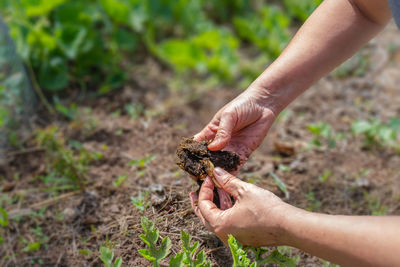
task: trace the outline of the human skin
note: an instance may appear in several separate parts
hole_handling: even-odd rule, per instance
[[[276,117],[287,105],[319,79],[352,55],[382,29],[390,18],[390,11],[386,0],[325,0],[302,26],[288,46],[276,60],[252,83],[248,89],[221,109],[204,129],[194,136],[196,140],[214,140],[209,146],[210,150],[231,150],[240,154],[243,163],[261,143]],[[234,205],[225,210],[219,210],[212,202],[212,191],[213,185],[209,177],[203,184],[199,197],[194,192],[190,194],[194,211],[206,227],[226,243],[228,233],[232,234],[243,244],[256,246],[279,245],[288,245],[296,247],[317,256],[345,266],[400,266],[400,257],[392,251],[400,247],[400,219],[395,217],[339,216],[310,213],[284,203],[272,193],[229,176],[231,178],[219,181],[225,191],[233,195],[236,201]],[[221,177],[216,167],[215,178]]]
[[[208,176],[200,189],[198,206],[193,205],[194,210],[208,230],[212,231],[226,244],[228,234],[232,234],[243,244],[249,246],[262,246],[283,245],[295,247],[319,257],[344,266],[400,266],[400,256],[396,252],[400,246],[400,217],[388,216],[377,217],[373,216],[352,216],[330,215],[309,212],[290,205],[284,202],[272,193],[254,185],[242,181],[220,168],[215,168],[214,176],[225,191],[229,192],[235,199],[235,203],[232,208],[225,210],[219,210],[213,202],[213,192],[214,184]]]

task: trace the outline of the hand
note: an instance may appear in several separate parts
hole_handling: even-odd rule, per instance
[[[267,100],[262,89],[254,87],[248,89],[232,101],[218,111],[209,124],[193,138],[198,141],[205,140],[214,140],[209,144],[208,148],[213,151],[223,149],[236,152],[240,155],[241,161],[241,165],[245,162],[252,152],[260,145],[276,117],[273,106],[276,106],[271,99]]]
[[[251,246],[269,246],[282,245],[285,237],[282,225],[284,221],[285,216],[290,216],[289,213],[292,207],[284,202],[272,193],[256,186],[242,181],[220,168],[214,168],[214,175],[224,190],[232,195],[236,201],[232,208],[225,210],[220,210],[213,202],[213,191],[214,185],[211,179],[207,177],[201,188],[198,199],[198,204],[196,205],[197,195],[191,192],[192,206],[195,212],[207,229],[213,232],[227,245],[228,234],[232,234],[240,242],[244,245]]]

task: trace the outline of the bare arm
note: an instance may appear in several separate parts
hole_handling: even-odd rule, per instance
[[[314,255],[344,266],[400,266],[400,255],[395,251],[399,251],[400,245],[400,217],[349,216],[341,216],[312,213],[297,209],[292,207],[291,211],[287,214],[284,225],[283,223],[284,232],[288,235],[284,243],[291,246],[299,248]]]
[[[308,19],[300,29],[287,47],[275,62],[268,67],[255,81],[251,87],[262,92],[265,99],[278,113],[300,94],[318,80],[352,55],[380,31],[387,23],[391,17],[389,8],[386,0],[325,0]]]
[[[208,177],[201,187],[198,205],[192,204],[196,214],[207,228],[215,233],[220,239],[226,243],[228,234],[235,236],[242,244],[250,246],[267,246],[286,245],[296,247],[314,255],[344,266],[400,266],[400,256],[398,252],[400,247],[400,217],[349,216],[329,215],[309,212],[299,209],[281,201],[278,197],[268,191],[251,184],[244,182],[219,168],[214,168],[214,176],[225,191],[229,192],[237,200],[231,209],[219,210],[213,202],[213,181]]]

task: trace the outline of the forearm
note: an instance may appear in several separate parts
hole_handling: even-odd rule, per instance
[[[374,21],[365,14],[366,8],[360,9],[357,5],[350,1],[346,0],[325,0],[308,19],[300,29],[287,47],[282,53],[254,82],[249,88],[261,91],[262,95],[275,112],[279,113],[284,108],[294,99],[318,80],[352,55],[363,45],[366,43],[382,29],[391,16],[385,13],[381,16],[381,21]],[[369,0],[365,2],[376,2],[376,0]],[[382,1],[383,5],[387,5],[386,1]]]
[[[347,216],[338,216],[313,213],[293,208],[295,211],[291,213],[290,218],[285,219],[284,228],[285,237],[284,244],[299,248],[311,254],[341,265],[342,266],[400,266],[400,255],[394,252],[400,248],[400,217]]]

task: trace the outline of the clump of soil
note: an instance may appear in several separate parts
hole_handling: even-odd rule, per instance
[[[229,172],[235,171],[238,167],[240,163],[240,158],[237,153],[228,151],[212,151],[207,148],[209,141],[196,141],[191,138],[183,138],[177,149],[176,153],[179,159],[178,166],[191,175],[198,179],[200,185],[207,175],[213,178],[213,171],[214,167],[220,167]],[[219,184],[213,179],[215,184],[219,187]]]

